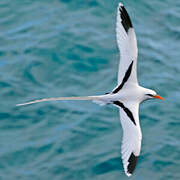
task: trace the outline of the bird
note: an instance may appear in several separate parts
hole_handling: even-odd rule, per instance
[[[111,92],[101,95],[93,96],[71,97],[62,97],[48,98],[36,100],[16,105],[17,106],[22,106],[42,102],[51,101],[74,100],[90,100],[100,105],[104,105],[111,104],[119,108],[121,125],[123,130],[121,150],[121,156],[124,170],[127,177],[132,175],[136,167],[140,153],[141,148],[142,134],[139,119],[139,105],[144,101],[150,99],[156,99],[165,100],[160,96],[153,90],[145,88],[139,85],[137,77],[137,60],[138,52],[136,36],[130,17],[127,11],[122,3],[119,3],[117,9],[116,34],[118,48],[120,52],[120,60],[118,72],[117,85]]]

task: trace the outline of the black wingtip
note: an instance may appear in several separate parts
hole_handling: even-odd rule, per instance
[[[136,167],[137,162],[138,160],[138,156],[135,156],[132,152],[131,155],[128,161],[129,163],[127,169],[128,173],[131,174],[133,173]]]
[[[131,28],[133,28],[133,26],[130,18],[125,8],[121,2],[119,5],[120,18],[123,20],[121,22],[126,32],[128,33],[128,30]]]

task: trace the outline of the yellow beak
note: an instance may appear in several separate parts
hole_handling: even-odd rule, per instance
[[[153,97],[157,99],[164,100],[164,98],[158,95],[154,95]]]

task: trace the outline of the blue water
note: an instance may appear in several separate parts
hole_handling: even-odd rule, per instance
[[[120,123],[118,110],[112,106],[101,107],[90,102],[55,102],[41,103],[24,107],[15,107],[15,104],[39,98],[65,96],[78,96],[103,94],[110,91],[116,86],[119,57],[115,36],[116,8],[119,1],[85,0],[41,0],[37,1],[29,0],[0,0],[0,7],[0,142],[0,180],[47,180],[51,179],[56,180],[108,180],[129,179],[124,175],[121,159],[121,145],[122,131]],[[125,5],[132,19],[137,36],[139,49],[138,76],[140,84],[146,87],[154,89],[167,100],[163,101],[147,101],[140,106],[140,118],[143,135],[141,155],[135,172],[131,178],[133,180],[151,180],[180,179],[180,123],[179,119],[180,99],[180,6],[180,0],[149,1],[137,0],[138,1],[124,0]]]

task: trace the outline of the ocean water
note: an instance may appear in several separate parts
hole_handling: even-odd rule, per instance
[[[20,107],[15,107],[16,104],[39,98],[65,96],[99,95],[110,91],[116,86],[119,55],[116,43],[115,31],[117,0],[104,1],[100,0],[40,0],[36,1],[30,0],[0,0],[0,7],[0,142],[0,180],[52,180],[122,180],[128,179],[124,173],[121,161],[121,146],[122,130],[119,120],[118,109],[110,105],[101,107],[90,102],[50,102]],[[179,119],[180,99],[180,0],[155,0],[147,1],[139,0],[135,1],[125,0],[123,2],[131,17],[137,36],[139,50],[138,65],[138,77],[141,85],[155,90],[165,98],[164,102],[156,100],[143,103],[140,107],[140,118],[143,137],[141,155],[135,172],[131,178],[133,180],[169,180],[180,179],[180,123]]]

